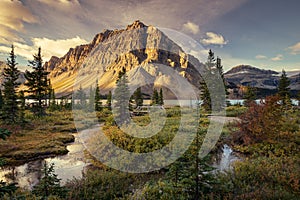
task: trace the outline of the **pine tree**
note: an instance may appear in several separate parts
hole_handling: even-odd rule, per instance
[[[223,67],[221,63],[221,58],[217,57],[216,63],[216,67],[217,71],[220,75],[220,76],[222,79],[222,81],[224,85],[225,90],[225,94],[227,95],[229,94],[226,82],[224,75],[224,72]]]
[[[20,72],[17,68],[16,65],[17,67],[16,57],[14,51],[14,47],[12,44],[12,50],[11,50],[9,58],[7,60],[7,66],[4,70],[3,74],[4,78],[4,83],[2,84],[4,88],[4,97],[3,99],[4,103],[2,109],[2,116],[5,122],[8,123],[16,123],[18,120],[18,103],[17,88],[19,87],[20,83],[17,82]]]
[[[213,71],[216,64],[215,63],[214,53],[213,53],[211,49],[210,49],[208,53],[207,61],[205,65],[206,65],[206,70],[201,81],[200,82],[200,98],[202,101],[202,107],[207,111],[211,111],[212,107],[211,99],[211,95],[207,86],[212,84],[204,81],[214,81],[216,80],[212,80]]]
[[[20,91],[19,97],[20,99],[20,104],[19,117],[19,121],[21,125],[25,125],[26,122],[25,117],[25,98],[24,91]]]
[[[91,86],[90,85],[89,98],[89,105],[88,103],[89,107],[89,111],[91,111],[95,110],[95,91],[93,87]]]
[[[288,78],[286,73],[285,70],[282,70],[282,74],[280,79],[279,82],[278,86],[277,90],[278,88],[278,93],[281,99],[282,103],[282,105],[284,105],[288,104],[289,101],[291,101],[290,98],[290,87],[289,89],[290,82],[289,78]]]
[[[85,108],[86,104],[86,95],[81,85],[80,85],[79,89],[75,95],[75,98],[79,100],[79,104],[78,102],[77,107],[81,109]]]
[[[152,100],[151,104],[154,105],[158,105],[159,101],[159,95],[157,90],[155,89],[153,89]]]
[[[208,56],[207,60],[206,65],[209,71],[211,71],[215,66],[215,59],[213,51],[210,49],[208,53]]]
[[[49,196],[54,196],[62,198],[66,198],[67,194],[67,189],[64,187],[60,185],[60,180],[54,172],[54,165],[52,162],[49,167],[45,161],[42,171],[43,175],[43,176],[39,183],[35,186],[34,187],[32,192],[37,196],[41,197],[44,199],[48,199]]]
[[[163,91],[161,87],[160,89],[158,101],[159,106],[160,105],[164,105],[164,102]]]
[[[200,98],[202,101],[202,107],[207,111],[211,111],[213,106],[215,110],[220,110],[225,106],[226,102],[226,96],[227,92],[226,87],[226,82],[224,76],[223,67],[221,63],[221,60],[218,56],[215,60],[214,54],[211,49],[210,51],[209,49],[206,65],[206,70],[203,74],[202,77],[203,77],[201,81],[200,82]],[[219,84],[221,83],[222,85]],[[225,92],[224,90],[225,87]]]
[[[57,109],[56,98],[55,94],[55,90],[53,89],[51,89],[50,94],[50,102],[49,109],[53,111]]]
[[[37,104],[33,110],[33,112],[37,114],[38,116],[42,116],[45,115],[45,110],[43,106],[43,99],[46,98],[49,90],[49,82],[47,76],[50,72],[47,72],[43,66],[43,62],[41,52],[41,48],[39,48],[37,54],[33,55],[34,59],[31,61],[29,61],[30,66],[33,68],[33,71],[31,72],[27,70],[25,73],[26,82],[25,84],[28,88],[28,92],[32,94],[32,96],[37,102]]]
[[[98,82],[98,80],[96,80],[96,84],[95,95],[95,110],[98,111],[102,111],[102,105],[100,92],[100,88]]]
[[[204,80],[200,82],[200,88],[201,86],[200,93],[201,91],[200,96],[201,101],[202,99],[202,103],[201,106],[205,109],[203,110],[210,111],[211,111],[212,108],[211,101],[210,93],[208,89],[207,85]]]
[[[136,107],[144,105],[143,104],[143,98],[141,90],[141,87],[138,87],[134,94],[134,99],[136,106]]]
[[[126,74],[125,68],[123,68],[124,70],[120,72],[119,73],[119,78],[117,82],[116,88],[114,92],[114,107],[116,111],[116,115],[115,119],[117,123],[117,124],[121,125],[122,124],[126,124],[128,123],[129,115],[129,105],[130,91],[128,86],[128,82]]]
[[[256,89],[254,87],[248,86],[246,88],[246,92],[245,92],[243,100],[244,99],[245,99],[244,104],[244,105],[248,107],[252,104],[255,103],[256,97]]]
[[[107,100],[106,104],[109,109],[111,109],[112,101],[112,93],[110,90],[107,96]]]

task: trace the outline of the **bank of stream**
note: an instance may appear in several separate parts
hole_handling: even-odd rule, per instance
[[[99,126],[88,129],[86,129],[78,133],[73,134],[75,138],[75,141],[67,146],[68,151],[69,151],[66,155],[62,155],[51,158],[42,159],[31,161],[19,166],[8,166],[0,170],[0,179],[9,182],[17,182],[19,186],[23,188],[32,189],[34,185],[36,185],[42,176],[41,170],[45,162],[49,163],[54,163],[55,167],[55,172],[61,180],[62,185],[69,180],[75,178],[81,178],[84,172],[91,163],[85,158],[84,153],[85,148],[80,140],[80,136],[86,135],[90,132],[94,132],[96,128],[99,131]],[[230,169],[231,164],[235,161],[239,159],[234,153],[232,149],[226,144],[221,147],[221,151],[218,151],[215,161],[212,165],[216,170],[223,171]]]

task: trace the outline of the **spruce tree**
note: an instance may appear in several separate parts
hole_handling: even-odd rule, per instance
[[[112,101],[112,93],[110,90],[107,96],[107,100],[106,104],[109,109],[111,109]]]
[[[16,123],[18,120],[18,109],[19,111],[18,104],[18,100],[17,89],[21,83],[17,82],[20,72],[17,68],[16,56],[15,55],[14,51],[14,47],[12,44],[10,55],[8,59],[7,60],[7,67],[4,68],[3,76],[4,78],[4,83],[2,84],[4,88],[4,94],[3,99],[4,103],[2,109],[2,116],[5,122],[8,123]]]
[[[52,110],[53,111],[57,109],[56,98],[55,94],[55,90],[53,89],[51,89],[50,94],[50,103],[49,107],[51,111]]]
[[[143,104],[143,98],[141,90],[141,87],[138,87],[134,94],[134,99],[136,106],[136,107],[144,105]]]
[[[209,85],[211,86],[211,82],[209,83],[207,82],[210,81],[214,81],[216,80],[212,80],[213,71],[215,66],[215,59],[214,54],[211,49],[210,49],[208,53],[207,61],[205,65],[206,65],[206,69],[204,74],[201,76],[203,77],[201,81],[200,82],[200,98],[202,101],[202,107],[207,111],[211,111],[212,107],[211,100],[211,95],[209,91],[208,86]]]
[[[19,116],[19,120],[20,124],[24,126],[26,122],[25,117],[25,98],[24,91],[20,91],[19,97],[20,99],[20,105]]]
[[[159,103],[159,95],[157,90],[155,89],[153,89],[152,100],[151,104],[154,105],[158,105]]]
[[[123,69],[120,73],[119,71],[119,78],[117,82],[115,91],[114,92],[114,106],[116,113],[115,119],[118,125],[119,124],[120,125],[129,123],[128,122],[129,116],[129,104],[130,92],[128,84],[128,81],[125,69],[124,67]]]
[[[95,110],[95,89],[91,86],[90,85],[89,98],[89,105],[88,103],[89,107],[89,111],[91,111]]]
[[[102,105],[100,92],[100,88],[98,82],[98,80],[96,80],[96,84],[95,95],[95,110],[97,111],[101,111],[102,109]]]
[[[247,86],[246,89],[246,91],[244,95],[244,105],[248,107],[252,104],[255,103],[256,97],[256,88],[249,86]]]
[[[283,68],[282,73],[281,78],[280,78],[278,86],[278,95],[279,95],[282,102],[282,105],[286,105],[287,104],[291,101],[290,98],[290,87],[289,89],[290,82],[289,78],[288,78],[286,73],[284,69]]]
[[[158,104],[160,105],[164,105],[164,100],[162,87],[161,89],[160,87],[159,97],[158,101],[159,99]]]
[[[43,176],[38,184],[34,186],[32,193],[39,197],[42,197],[42,199],[48,199],[49,196],[53,196],[63,198],[61,199],[65,199],[67,196],[67,192],[68,192],[66,188],[60,185],[60,180],[54,172],[55,172],[54,168],[54,164],[52,162],[49,167],[45,161],[42,171]]]
[[[85,108],[86,104],[86,95],[81,85],[80,85],[79,89],[75,95],[75,98],[79,100],[79,104],[78,102],[77,107],[81,109]]]
[[[41,48],[38,48],[38,53],[33,55],[33,60],[28,62],[33,69],[33,71],[31,72],[27,70],[25,73],[26,83],[24,84],[28,87],[28,91],[37,102],[37,104],[33,110],[33,112],[38,115],[36,116],[41,116],[45,115],[45,110],[43,106],[43,99],[47,97],[49,89],[49,82],[47,77],[49,73],[50,72],[47,72],[43,66],[43,62],[41,52]]]

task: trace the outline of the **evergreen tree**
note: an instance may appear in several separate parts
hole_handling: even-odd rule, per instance
[[[33,194],[35,194],[35,195],[43,198],[44,199],[48,199],[49,196],[54,196],[62,198],[66,198],[67,194],[67,189],[64,187],[60,185],[60,180],[54,172],[54,165],[52,162],[49,167],[45,161],[42,171],[43,175],[43,176],[39,183],[33,188]]]
[[[289,89],[290,82],[289,78],[288,78],[286,73],[285,70],[282,70],[282,74],[280,79],[279,82],[278,86],[277,90],[278,88],[278,93],[281,99],[282,103],[282,105],[286,105],[287,104],[291,101],[290,98],[290,87]]]
[[[114,92],[114,98],[115,96],[114,103],[114,107],[116,111],[116,114],[115,119],[117,123],[117,124],[121,125],[122,124],[126,124],[128,123],[129,115],[129,105],[130,91],[128,86],[128,82],[126,73],[125,68],[122,69],[125,69],[120,72],[119,73],[119,78],[117,82],[116,88]]]
[[[201,91],[200,96],[201,101],[202,99],[202,107],[207,111],[211,111],[212,108],[211,101],[210,93],[208,89],[207,85],[204,81],[204,80],[200,82],[200,88],[201,86],[200,93]]]
[[[95,91],[92,86],[90,86],[89,97],[89,105],[88,103],[89,107],[89,111],[91,111],[95,110]]]
[[[45,115],[45,110],[43,106],[43,99],[47,97],[49,89],[49,82],[47,76],[50,72],[47,72],[43,66],[43,62],[41,52],[41,48],[39,48],[37,54],[33,55],[34,59],[31,61],[29,61],[30,66],[33,68],[33,72],[27,71],[25,73],[26,82],[25,84],[28,88],[28,92],[32,94],[32,96],[36,101],[37,99],[37,104],[33,110],[33,112],[37,114],[38,116],[42,116]]]
[[[226,82],[224,75],[224,72],[223,67],[221,63],[221,58],[217,57],[216,63],[216,67],[217,71],[220,75],[220,76],[222,79],[222,81],[224,85],[225,90],[225,94],[227,95],[229,94]]]
[[[86,105],[86,95],[81,85],[80,85],[79,89],[76,94],[75,97],[75,98],[79,100],[78,107],[79,108],[84,108]]]
[[[224,76],[223,67],[221,63],[221,59],[219,58],[215,59],[214,54],[211,49],[209,51],[207,61],[205,65],[206,65],[206,69],[202,76],[203,78],[200,82],[200,98],[202,101],[202,107],[207,111],[211,111],[211,110],[213,106],[215,110],[220,110],[225,106],[226,102],[226,93],[227,95],[226,82]],[[224,85],[220,85],[220,84],[220,83]],[[225,87],[225,91],[223,90]],[[212,100],[213,97],[213,102]],[[214,105],[211,104],[213,103]]]
[[[213,51],[210,49],[208,53],[208,56],[207,60],[206,65],[209,71],[211,71],[215,66],[215,59]]]
[[[144,105],[143,104],[143,98],[141,90],[141,87],[138,87],[134,94],[134,99],[136,106],[136,107]]]
[[[155,89],[153,89],[152,100],[151,104],[154,105],[158,105],[159,103],[159,95],[157,90]]]
[[[17,67],[16,57],[14,51],[14,47],[12,44],[12,47],[9,58],[7,60],[7,67],[4,68],[3,76],[4,78],[4,83],[2,84],[4,88],[4,97],[3,99],[4,103],[2,109],[2,116],[5,122],[8,123],[16,123],[18,120],[18,103],[17,88],[19,87],[20,83],[16,82],[19,77],[20,72],[17,68],[16,65]]]
[[[244,95],[244,105],[248,107],[253,103],[255,103],[256,97],[256,89],[254,87],[248,86],[246,87],[246,91]]]
[[[211,49],[210,49],[208,53],[207,61],[205,65],[206,65],[206,70],[201,81],[200,82],[200,98],[202,101],[202,107],[207,111],[211,111],[212,107],[211,100],[211,95],[207,86],[212,84],[204,81],[216,81],[212,79],[213,72],[215,65],[215,59],[214,54]]]
[[[20,105],[19,116],[19,120],[22,126],[23,125],[26,123],[25,116],[25,98],[24,91],[20,91],[19,97],[20,99]]]
[[[163,91],[161,87],[160,89],[158,101],[159,106],[160,105],[164,105],[164,102]]]
[[[100,88],[98,82],[98,80],[96,80],[96,84],[95,95],[95,110],[97,111],[101,111],[102,109],[102,105],[100,92]]]
[[[55,94],[55,90],[53,89],[51,89],[50,94],[50,103],[49,107],[51,111],[52,110],[53,111],[57,109],[56,98]]]
[[[109,109],[111,109],[112,101],[112,93],[110,90],[107,96],[107,100],[106,104]]]

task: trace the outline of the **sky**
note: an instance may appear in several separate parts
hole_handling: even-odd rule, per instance
[[[101,32],[105,29],[122,29],[137,19],[148,25],[171,29],[187,35],[196,41],[206,49],[211,49],[221,58],[225,71],[237,65],[246,64],[261,68],[279,71],[283,69],[287,71],[300,70],[300,0],[191,0],[187,1],[179,0],[83,0],[0,0],[0,60],[6,60],[13,44],[21,70],[26,68],[28,61],[32,59],[32,55],[41,47],[44,61],[49,60],[51,56],[61,57],[72,47],[90,42],[96,34]]]

